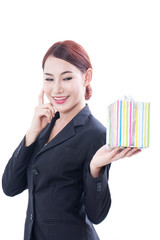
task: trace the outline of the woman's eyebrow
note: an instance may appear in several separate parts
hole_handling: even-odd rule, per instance
[[[71,71],[65,71],[60,74],[61,75],[68,73],[74,73]],[[47,73],[44,74],[46,75],[53,76],[53,74]]]
[[[49,73],[45,73],[45,75],[53,76],[53,75]]]

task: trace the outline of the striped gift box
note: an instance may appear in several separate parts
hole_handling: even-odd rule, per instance
[[[107,140],[107,146],[114,147],[118,146],[121,147],[131,147],[144,148],[149,147],[149,141],[150,119],[150,103],[142,102],[128,101],[122,100],[118,100],[112,104],[108,106],[107,111],[107,132],[106,136]]]

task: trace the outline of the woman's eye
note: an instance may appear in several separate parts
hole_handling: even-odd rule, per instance
[[[49,78],[44,79],[47,81],[53,81],[53,79]]]
[[[73,77],[69,77],[64,79],[62,80],[71,80],[72,78]]]

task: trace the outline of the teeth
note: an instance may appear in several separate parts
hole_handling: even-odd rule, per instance
[[[64,97],[58,98],[54,97],[55,100],[63,100],[67,98],[68,97]]]

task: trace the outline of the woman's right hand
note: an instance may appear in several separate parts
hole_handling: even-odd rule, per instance
[[[44,104],[44,90],[42,89],[38,97],[38,106],[35,107],[34,111],[34,115],[29,129],[27,133],[26,132],[25,145],[28,146],[35,141],[40,132],[46,127],[48,123],[50,123],[52,119],[55,115],[55,111],[51,103],[48,103]]]

